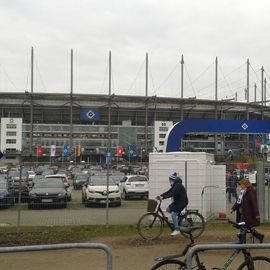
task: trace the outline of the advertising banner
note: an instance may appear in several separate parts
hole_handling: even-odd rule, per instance
[[[110,152],[107,152],[106,157],[106,163],[107,165],[111,165],[112,160],[112,156]]]
[[[37,146],[37,157],[42,157],[42,146]]]
[[[68,157],[68,147],[69,146],[65,145],[63,147],[63,157]]]
[[[56,149],[56,145],[51,145],[51,150],[50,155],[51,157],[55,157]]]
[[[122,146],[118,146],[117,149],[117,156],[118,158],[122,158],[123,148]]]
[[[76,157],[80,157],[81,155],[81,147],[82,146],[78,145],[76,147]]]
[[[129,156],[131,160],[134,156],[134,145],[130,145],[129,148]]]

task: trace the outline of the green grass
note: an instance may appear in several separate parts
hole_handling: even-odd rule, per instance
[[[117,237],[139,237],[135,225],[84,225],[79,226],[51,226],[35,227],[31,226],[27,227],[20,227],[19,232],[16,227],[0,227],[0,246],[15,246],[30,245],[47,244],[66,243],[93,242],[96,238]],[[207,223],[205,232],[203,233],[202,237],[209,240],[214,239],[219,235],[227,235],[230,239],[230,237],[234,238],[238,232],[232,225],[225,223]],[[264,224],[257,229],[268,237],[270,236],[270,224]],[[170,232],[169,228],[166,227],[163,233],[163,236],[168,236]]]
[[[83,226],[61,226],[39,227],[21,227],[18,232],[16,227],[0,227],[0,246],[8,246],[42,244],[68,243],[69,242],[84,242],[91,241],[95,238],[105,237],[122,236],[129,236],[137,234],[135,226],[128,225],[122,226],[91,225]]]

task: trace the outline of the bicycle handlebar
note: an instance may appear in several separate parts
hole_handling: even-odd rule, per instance
[[[231,220],[228,220],[228,223],[232,224],[235,228],[239,229],[243,228],[247,228],[244,226],[246,225],[245,222],[243,222],[237,223]]]

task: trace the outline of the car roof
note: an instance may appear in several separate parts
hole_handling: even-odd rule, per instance
[[[64,174],[56,174],[52,175],[45,175],[45,178],[64,178],[68,177]]]
[[[127,175],[124,177],[130,178],[137,177],[141,178],[145,178],[148,179],[147,176],[143,175],[133,174],[135,175]]]

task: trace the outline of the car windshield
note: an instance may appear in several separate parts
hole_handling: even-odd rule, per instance
[[[107,176],[98,176],[100,177],[96,177],[92,179],[91,178],[90,185],[93,186],[106,186],[107,184]],[[109,183],[110,187],[112,185],[116,185],[116,183],[115,178],[110,177],[109,179]]]
[[[42,180],[37,182],[36,184],[35,182],[34,188],[59,188],[64,187],[63,184],[62,180],[60,179],[54,179],[50,181],[48,181]]]
[[[27,185],[27,181],[26,183],[25,179],[22,178],[20,182],[20,179],[16,179],[9,181],[13,183],[13,185],[20,185],[21,182],[21,185]]]
[[[77,173],[83,171],[79,168],[75,168],[71,171],[74,173],[76,172]]]
[[[19,176],[19,171],[10,171],[8,174],[8,176],[12,177],[16,177]]]
[[[133,177],[129,178],[129,182],[132,182],[145,181],[143,182],[148,181],[146,177],[138,176]]]
[[[81,175],[76,175],[75,179],[76,177],[77,181],[79,179],[83,179],[84,180],[88,178],[89,176],[85,174]]]
[[[45,180],[54,181],[57,179],[58,181],[58,179],[62,181],[65,181],[67,179],[65,177],[57,176],[50,176],[45,178],[47,179]]]
[[[49,175],[53,175],[54,173],[54,171],[52,170],[45,170],[47,171],[43,171],[42,174],[44,176]]]
[[[8,186],[7,185],[7,181],[4,181],[0,180],[0,190],[6,190]]]

